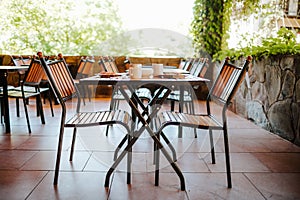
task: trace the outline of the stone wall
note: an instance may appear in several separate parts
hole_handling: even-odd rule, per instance
[[[256,124],[300,146],[300,56],[291,56],[279,57],[266,58],[261,60],[253,60],[249,70],[250,88],[247,87],[246,80],[242,83],[240,88],[235,97],[234,103],[231,109],[240,115],[251,120]]]

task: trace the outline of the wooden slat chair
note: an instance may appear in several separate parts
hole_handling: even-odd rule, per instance
[[[44,80],[45,76],[46,76],[44,72],[41,80],[39,80],[40,85],[39,86],[39,93],[43,95],[44,97],[44,104],[45,102],[46,96],[48,100],[50,105],[51,112],[52,118],[54,115],[53,107],[52,105],[51,92],[48,84],[45,84],[46,80]],[[35,93],[36,91],[36,86],[34,87],[26,85],[28,83],[25,83],[25,87],[22,88],[21,86],[16,87],[12,88],[14,92],[13,92],[16,99],[16,104],[17,114],[18,118],[20,116],[19,109],[19,104],[17,96],[19,95],[21,98],[21,96],[20,92],[23,90],[27,93]],[[29,56],[25,61],[22,57],[24,65],[30,64],[33,59],[31,58],[30,62],[29,60],[28,62]],[[25,75],[27,70],[24,70],[24,75],[22,79],[21,80],[19,85],[22,85],[22,82],[27,82],[25,79]],[[38,107],[37,108],[37,116],[39,116],[40,115]],[[46,87],[42,86],[41,88],[41,84],[44,85],[46,85]],[[38,101],[40,100],[36,100],[38,106]],[[19,94],[18,92],[19,90]],[[41,65],[40,66],[41,68]]]
[[[206,58],[199,58],[196,60],[195,58],[195,60],[190,68],[190,74],[197,77],[204,77],[207,70],[209,66]],[[183,96],[184,99],[183,100],[184,105],[186,108],[186,112],[191,113],[189,114],[194,114],[194,107],[193,100],[195,97],[194,98],[193,88],[188,88],[188,90],[185,90]],[[180,92],[178,91],[174,91],[168,96],[167,100],[169,100],[171,104],[171,111],[174,111],[175,109],[175,103],[180,101]],[[185,108],[179,108],[179,110],[183,110]]]
[[[17,66],[28,65],[28,62],[26,65],[25,63],[22,57],[22,56],[13,55],[9,56],[11,57],[11,60],[14,66]],[[19,70],[17,71],[18,79],[18,86],[20,86],[20,83],[23,78],[24,78],[25,72],[27,70]],[[15,72],[11,72],[12,73],[10,73],[12,77],[14,73],[15,74],[17,73]],[[30,62],[29,63],[30,65]]]
[[[193,60],[193,58],[187,58],[186,60],[182,60],[180,63],[179,68],[178,66],[179,69],[188,70],[188,69],[191,64]]]
[[[21,81],[21,86],[18,87],[14,89],[12,89],[8,91],[8,95],[10,98],[14,98],[16,99],[16,103],[17,115],[19,118],[19,99],[23,99],[24,108],[27,122],[28,130],[30,134],[31,132],[30,122],[27,109],[27,103],[30,97],[36,97],[36,99],[37,115],[41,117],[41,120],[42,124],[45,124],[45,121],[43,108],[41,96],[41,93],[47,91],[49,92],[49,89],[45,90],[39,87],[41,80],[44,75],[44,71],[39,60],[33,59],[28,69],[25,74],[23,81]],[[52,105],[50,100],[51,112],[52,110],[52,116],[54,115]]]
[[[112,56],[108,56],[107,60],[108,58],[108,62],[113,72],[118,73],[119,73],[119,70],[116,64],[115,60]]]
[[[117,73],[119,72],[117,68],[114,67],[114,65],[112,65],[110,60],[108,56],[103,56],[102,55],[101,60],[104,65],[105,69],[105,71],[110,72]]]
[[[109,56],[107,57],[102,57],[102,65],[107,72],[119,73],[119,71],[115,62],[113,58]],[[142,100],[145,101],[150,101],[152,98],[151,92],[149,89],[145,88],[138,88],[136,91],[137,96]],[[125,100],[123,96],[120,92],[116,90],[117,91],[112,91],[114,92],[112,98],[111,105],[111,109],[118,109],[120,101],[123,100]]]
[[[81,61],[80,61],[76,77],[76,80],[78,80],[82,78],[86,78],[92,75],[92,69],[94,65],[95,61],[96,60],[85,58],[87,59],[81,59]],[[87,86],[79,87],[79,88],[82,95],[83,101],[84,105],[85,103],[85,101],[86,93],[90,102],[91,100],[91,91],[89,87]]]
[[[161,136],[168,144],[169,141],[163,131],[164,128],[171,125],[178,126],[182,126],[209,130],[211,150],[212,163],[215,164],[215,158],[214,145],[212,133],[212,130],[219,130],[223,131],[225,154],[226,167],[227,177],[227,182],[228,188],[232,188],[231,173],[230,165],[229,146],[228,142],[227,119],[226,112],[229,105],[230,105],[235,93],[244,77],[249,65],[251,59],[249,56],[244,63],[242,67],[237,66],[230,63],[228,57],[225,61],[222,66],[221,70],[210,91],[206,102],[207,110],[207,114],[200,114],[196,115],[177,112],[173,112],[167,111],[160,113],[155,120],[154,125],[157,130],[156,134],[160,137]],[[211,105],[212,101],[216,103],[216,105],[221,105],[223,108],[221,114],[221,116],[217,116],[218,113],[214,114],[211,109]],[[157,177],[159,174],[159,151],[156,151],[156,161]]]
[[[54,185],[58,184],[58,179],[59,173],[63,139],[64,139],[64,130],[68,127],[73,128],[73,135],[71,147],[69,160],[72,161],[76,136],[77,128],[82,127],[100,126],[101,125],[118,124],[123,126],[129,134],[133,123],[130,116],[126,111],[118,110],[110,111],[84,112],[80,112],[80,104],[81,100],[79,91],[64,60],[55,61],[48,64],[44,59],[45,58],[40,58],[44,69],[46,73],[51,86],[61,106],[61,113],[60,128],[56,160],[54,180]],[[67,107],[65,103],[69,99],[77,97],[77,106],[76,113],[66,121]]]
[[[77,84],[79,83],[79,79],[82,78],[82,73],[83,71],[87,60],[82,57],[80,60],[79,64],[78,64],[76,76],[74,82],[75,80],[76,85]],[[85,106],[85,101],[84,96],[85,98],[85,92],[83,88],[81,88],[78,86],[79,89],[81,94],[83,95],[82,97],[83,103]]]
[[[108,72],[115,73],[119,73],[119,71],[115,63],[111,60],[109,56],[104,56],[100,58],[103,65],[105,71]],[[121,100],[125,100],[124,96],[122,95],[120,91],[119,91],[114,88],[113,87],[113,92],[111,101],[110,105],[110,109],[114,110],[119,108],[119,104]]]
[[[100,57],[100,61],[99,61],[106,72],[119,73],[119,71],[116,64],[114,59],[110,56],[106,56],[108,57]],[[113,110],[118,109],[119,107],[119,105],[122,100],[124,101],[125,99],[123,95],[120,91],[115,88],[113,88],[113,92],[110,104],[110,109]],[[135,91],[137,95],[142,101],[147,101],[149,102],[152,98],[151,91],[147,88],[139,88]],[[108,135],[109,126],[107,126],[106,135]],[[130,92],[131,91],[128,91],[128,95],[131,95]]]
[[[190,59],[186,61],[186,63],[185,70],[189,69],[190,74],[197,77],[204,77],[207,70],[209,66],[208,63],[208,59],[204,58],[190,58]],[[194,114],[194,106],[193,101],[194,97],[193,88],[188,88],[187,90],[183,91],[183,105],[186,109],[186,113]],[[175,90],[171,92],[167,98],[167,101],[169,101],[171,106],[171,111],[175,111],[175,104],[176,102],[180,102],[180,94],[179,90]],[[180,107],[180,104],[179,106],[179,111],[183,112],[183,108]],[[160,99],[163,95],[163,92],[159,97]]]
[[[29,66],[32,60],[35,56],[15,56],[11,55],[11,59],[15,66],[29,65],[27,66]],[[50,103],[51,111],[53,117],[54,115],[54,114],[52,106],[51,95],[49,91],[49,87],[46,85],[46,87],[40,87],[40,93],[42,94],[44,95],[44,102],[45,104],[45,96],[47,96],[48,99]],[[21,82],[22,81],[23,81],[26,71],[27,70],[18,70],[19,81],[18,84],[19,87],[11,87],[8,89],[12,89],[21,91],[21,86],[20,88]],[[25,89],[28,89],[27,92],[34,92],[35,90],[34,88],[30,87],[25,87]],[[44,81],[42,78],[41,84],[45,86]],[[19,112],[16,113],[19,118]],[[38,110],[37,111],[37,115],[39,115]],[[19,108],[17,108],[17,110],[18,112]],[[43,94],[47,94],[48,95],[45,95]]]
[[[78,66],[77,72],[76,79],[80,79],[82,78],[89,77],[91,75],[91,71],[95,62],[95,60],[93,59],[88,59],[90,58],[83,59],[83,57],[80,61],[79,65]]]
[[[81,76],[82,72],[84,68],[86,61],[86,59],[82,58],[81,59],[78,65],[77,72],[76,76],[82,77]]]

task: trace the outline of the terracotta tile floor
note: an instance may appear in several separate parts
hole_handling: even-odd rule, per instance
[[[112,177],[110,190],[104,189],[104,181],[106,172],[111,165],[113,152],[124,132],[121,127],[115,126],[110,129],[109,136],[105,137],[105,127],[79,128],[76,144],[76,149],[73,162],[68,161],[71,137],[71,129],[66,129],[59,182],[56,187],[52,185],[60,114],[60,106],[55,105],[55,117],[51,117],[49,105],[45,105],[44,109],[46,113],[46,125],[41,125],[40,120],[35,115],[35,109],[34,102],[29,104],[32,129],[32,134],[28,134],[24,115],[21,109],[21,117],[16,118],[14,101],[10,101],[12,128],[12,134],[4,134],[4,126],[0,126],[0,199],[11,200],[31,199],[35,200],[48,199],[121,199],[189,199],[193,200],[206,199],[300,199],[300,148],[256,126],[252,123],[230,112],[228,113],[229,119],[229,126],[233,189],[228,189],[226,183],[223,142],[222,135],[218,132],[214,135],[216,144],[216,153],[217,163],[211,165],[207,135],[205,131],[198,131],[198,139],[193,138],[193,129],[184,129],[185,136],[181,139],[177,139],[176,129],[169,127],[166,132],[178,152],[178,164],[185,175],[186,191],[180,191],[179,180],[162,156],[161,162],[160,185],[155,188],[152,156],[153,143],[145,132],[133,149],[132,185],[126,185],[126,163],[122,162]],[[94,99],[85,106],[85,110],[101,109],[107,110],[110,99],[108,98]],[[70,112],[74,111],[76,103],[71,101],[68,104]],[[122,104],[122,109],[128,109],[127,104]],[[168,109],[167,104],[163,107]]]

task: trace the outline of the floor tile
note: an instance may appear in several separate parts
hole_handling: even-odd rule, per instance
[[[28,196],[35,188],[47,173],[46,171],[2,171],[1,169],[0,174],[0,199],[3,200],[17,200],[26,199]]]
[[[95,199],[107,199],[108,194],[104,186],[104,179],[105,173],[85,172],[86,173],[80,172],[61,172],[59,175],[59,181],[57,186],[53,186],[53,173],[49,173],[31,194],[29,195],[28,200],[42,200],[57,199],[66,200],[75,199],[73,200],[80,199],[87,199],[91,200]]]
[[[263,195],[265,199],[284,200],[300,199],[300,192],[299,188],[300,178],[300,173],[244,173],[255,186]]]
[[[38,151],[31,151],[13,150],[9,150],[7,151],[0,151],[0,169],[12,169],[17,170],[19,169],[29,161],[37,152]]]
[[[231,153],[230,156],[231,164],[231,168],[232,172],[270,172],[270,169],[263,163],[253,155],[250,153]],[[209,168],[212,172],[224,172],[226,171],[225,164],[225,154],[223,153],[216,153],[216,164],[212,164],[211,162],[211,158],[209,154],[203,155],[204,158]]]
[[[232,174],[232,188],[227,188],[226,175],[223,173],[201,173],[193,174],[187,173],[185,174],[187,186],[187,192],[189,199],[194,200],[218,199],[235,200],[249,200],[249,199],[253,200],[255,199],[260,200],[264,200],[264,197],[260,193],[245,176],[241,173],[236,173]]]
[[[180,200],[187,200],[188,198],[185,191],[181,191],[179,181],[177,176],[169,173],[165,173],[161,174],[159,186],[154,186],[154,173],[149,173],[145,174],[135,173],[132,176],[132,181],[130,185],[126,184],[126,173],[116,173],[113,180],[110,193],[110,199],[116,200],[143,199],[148,200],[157,199]]]
[[[210,172],[210,171],[206,163],[203,159],[199,153],[185,153],[180,156],[178,156],[177,164],[183,173],[184,172],[190,173],[205,172]],[[169,162],[165,159],[163,155],[161,155],[160,168],[161,172],[174,172],[174,171]],[[154,164],[152,167],[153,171],[154,171],[155,167]]]
[[[9,149],[14,149],[21,145],[23,143],[27,141],[30,137],[28,134],[28,136],[24,135],[25,136],[6,135],[0,135],[0,149],[8,150]]]
[[[295,153],[291,152],[293,153],[267,153],[269,154],[261,153],[254,153],[253,155],[259,160],[273,172],[296,172],[300,173],[300,155],[299,153]]]
[[[41,151],[37,153],[29,160],[28,160],[24,166],[22,166],[21,170],[51,170],[53,171],[55,167],[56,157],[56,151]],[[69,160],[69,151],[63,151],[62,153],[61,160],[60,169],[64,171],[82,171],[84,168],[87,162],[91,155],[87,152],[81,152],[79,151],[74,153],[73,161],[71,163]]]

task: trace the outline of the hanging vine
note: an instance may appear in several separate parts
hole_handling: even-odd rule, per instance
[[[252,13],[259,5],[259,0],[213,0],[215,1],[207,0],[195,0],[193,11],[194,13],[194,18],[191,24],[191,33],[193,37],[193,41],[194,47],[196,52],[202,51],[206,52],[212,56],[218,52],[227,48],[228,31],[230,26],[230,18],[234,12],[235,17],[244,17]]]

